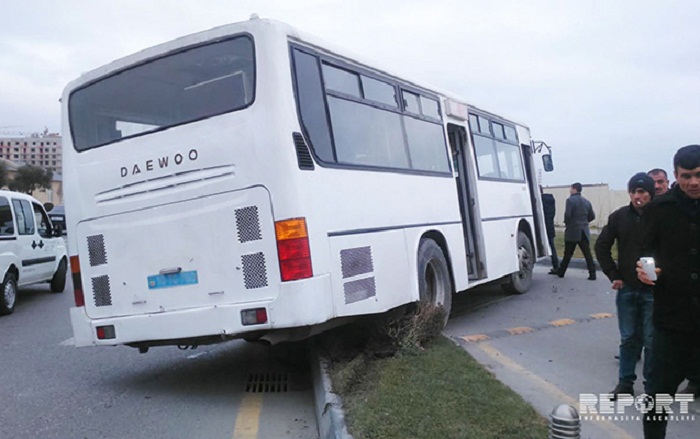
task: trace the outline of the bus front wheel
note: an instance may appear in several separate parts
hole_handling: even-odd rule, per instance
[[[518,271],[511,274],[507,277],[506,283],[502,284],[503,289],[510,293],[522,294],[526,292],[530,287],[532,283],[532,274],[534,266],[534,253],[531,241],[524,232],[519,231],[517,241]]]
[[[445,323],[446,323],[451,309],[453,288],[451,277],[445,256],[439,245],[433,239],[422,239],[419,245],[417,261],[418,261],[418,271],[419,291],[420,301],[429,304],[442,307],[445,313]]]

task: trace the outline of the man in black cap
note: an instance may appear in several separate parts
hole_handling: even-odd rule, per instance
[[[674,174],[677,184],[665,194],[656,198],[648,207],[645,213],[645,229],[644,246],[655,259],[657,280],[652,282],[638,263],[637,274],[640,281],[653,286],[654,298],[652,356],[650,376],[647,381],[645,391],[657,401],[663,395],[676,395],[678,386],[691,371],[693,360],[700,355],[700,145],[689,145],[679,149],[674,156]],[[668,420],[654,410],[644,415],[644,438],[649,439],[664,439]]]
[[[648,378],[651,360],[653,297],[652,289],[638,280],[636,270],[636,263],[642,255],[641,251],[644,221],[644,209],[654,196],[654,180],[643,172],[634,175],[628,182],[628,192],[630,199],[630,204],[615,211],[608,217],[608,222],[601,232],[595,246],[595,253],[602,270],[612,283],[612,289],[617,290],[616,301],[619,328],[621,340],[619,348],[619,374],[617,387],[610,392],[615,400],[621,394],[634,395],[633,385],[637,377],[635,371],[636,363],[644,347],[644,361],[643,374],[645,382]],[[617,264],[612,257],[611,249],[617,241],[618,257]]]

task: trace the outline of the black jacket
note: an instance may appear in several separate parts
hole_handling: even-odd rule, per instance
[[[549,238],[553,238],[555,234],[554,218],[556,214],[556,204],[554,196],[551,194],[546,193],[542,193],[541,197],[543,205],[543,210],[547,235]]]
[[[602,230],[595,244],[595,253],[602,270],[611,281],[622,280],[626,285],[639,288],[644,285],[637,279],[636,262],[643,256],[650,256],[642,254],[642,249],[644,229],[644,216],[637,213],[633,206],[630,204],[615,211],[609,215],[607,224]],[[618,258],[617,264],[613,259],[610,252],[617,240]]]
[[[662,270],[654,288],[654,312],[653,319],[655,327],[668,330],[700,332],[700,200],[689,199],[677,184],[673,189],[653,201],[645,213],[645,233],[644,246],[652,250],[655,258],[656,266]]]

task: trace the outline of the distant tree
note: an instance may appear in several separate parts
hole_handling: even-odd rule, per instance
[[[18,168],[15,177],[9,184],[9,189],[13,191],[22,192],[30,195],[35,190],[44,188],[47,189],[51,189],[51,183],[53,176],[53,171],[44,169],[37,166],[25,165]]]

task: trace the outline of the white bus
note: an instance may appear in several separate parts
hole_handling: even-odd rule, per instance
[[[62,98],[64,145],[64,195],[67,206],[67,235],[75,293],[71,315],[75,346],[127,344],[143,352],[156,345],[200,345],[236,338],[278,340],[304,337],[356,316],[381,313],[421,299],[450,308],[452,293],[501,278],[510,291],[523,292],[529,288],[534,260],[548,253],[529,128],[364,61],[280,22],[253,18],[246,22],[219,27],[146,49],[85,74],[65,87]]]

